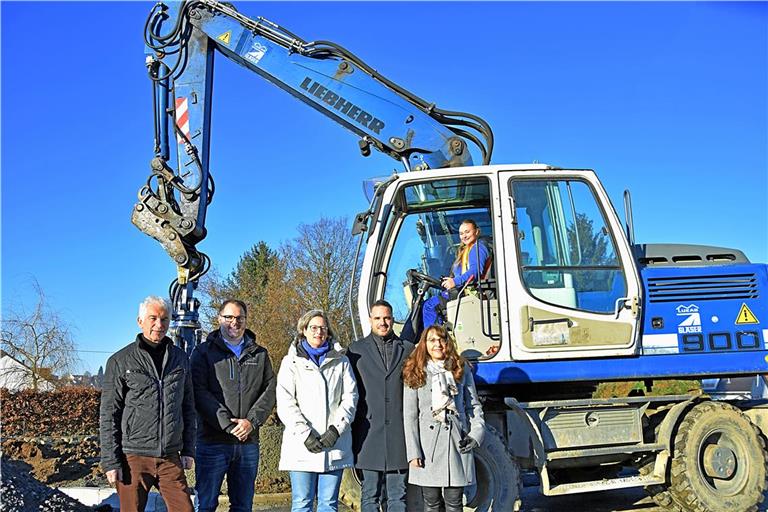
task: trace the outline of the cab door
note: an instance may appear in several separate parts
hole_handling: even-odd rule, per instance
[[[502,222],[503,226],[511,350],[512,359],[519,360],[578,358],[629,355],[637,352],[640,294],[641,288],[633,256],[619,220],[606,194],[592,171],[500,171],[500,192],[508,195],[508,201],[502,201]]]

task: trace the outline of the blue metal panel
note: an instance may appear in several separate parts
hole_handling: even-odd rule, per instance
[[[479,362],[475,364],[474,371],[476,381],[481,385],[589,381],[638,380],[659,378],[692,378],[708,376],[768,373],[768,350],[731,352],[726,353],[670,354],[621,358],[610,358],[507,363]]]
[[[159,72],[166,77],[159,89],[160,103],[156,108],[159,114],[160,144],[160,155],[166,162],[170,158],[168,145],[171,139],[176,139],[172,116],[167,115],[168,111],[177,111],[176,99],[186,99],[185,107],[189,120],[189,141],[195,148],[197,162],[188,152],[184,144],[176,144],[178,169],[177,177],[185,188],[196,191],[198,197],[206,198],[208,194],[209,174],[211,105],[212,97],[214,47],[205,35],[199,32],[193,32],[186,47],[186,58],[183,62],[183,72],[162,67]],[[197,201],[190,199],[177,202],[184,215],[195,219],[195,225],[202,229],[205,225],[207,206],[206,201]],[[171,2],[165,6],[168,17],[158,28],[160,34],[165,34],[176,24],[180,2]],[[149,47],[145,47],[145,54],[157,58],[157,53]],[[184,237],[186,242],[194,244],[192,237]],[[199,239],[201,234],[198,230],[193,236]],[[168,66],[172,66],[174,62],[164,62]]]
[[[762,349],[765,345],[763,330],[768,328],[768,266],[761,264],[734,264],[691,267],[647,267],[640,269],[644,289],[642,331],[645,340],[656,335],[672,335],[677,337],[677,351],[681,353],[700,352],[717,352]],[[652,353],[650,346],[643,346],[644,354]]]
[[[209,136],[208,122],[210,94],[214,48],[231,60],[252,71],[329,117],[361,137],[367,137],[380,149],[398,160],[408,154],[412,168],[425,163],[431,168],[472,165],[472,157],[467,149],[459,150],[455,145],[458,139],[454,132],[402,96],[367,74],[353,62],[334,56],[318,54],[304,55],[284,40],[280,44],[243,26],[238,20],[224,14],[200,7],[191,20],[195,30],[186,48],[186,59],[183,69],[174,81],[177,97],[195,95],[201,103],[193,107],[200,112],[190,112],[190,132]],[[170,1],[167,5],[167,17],[158,33],[167,35],[179,18],[179,3]],[[207,158],[207,139],[198,145]],[[147,53],[156,55],[149,47]]]
[[[633,380],[660,378],[691,378],[768,373],[768,349],[765,335],[768,323],[768,266],[763,264],[733,264],[692,267],[647,267],[641,269],[644,291],[642,329],[642,355],[632,357],[501,363],[477,362],[474,372],[480,384],[511,384],[588,381]],[[672,341],[665,350],[653,350],[651,342],[655,337]]]
[[[214,50],[208,39],[194,33],[188,45],[189,57],[186,70],[174,83],[175,98],[186,98],[189,116],[189,138],[191,143],[197,147],[201,167],[198,169],[192,157],[188,155],[183,144],[177,144],[177,151],[179,166],[179,176],[187,188],[195,189],[200,186],[199,196],[205,198],[208,193],[208,181],[210,148],[212,96]],[[198,226],[204,226],[207,209],[198,203],[190,203],[183,201],[180,205],[183,210],[196,213]]]
[[[455,134],[385,86],[373,79],[350,62],[334,58],[325,59],[303,56],[245,29],[236,21],[224,16],[215,16],[202,20],[199,26],[228,58],[253,71],[360,136],[367,136],[389,146],[391,139],[400,139],[406,144],[405,149],[417,149],[425,152],[424,159],[431,168],[446,167],[452,153],[449,145]],[[229,45],[223,42],[220,36],[230,32]],[[467,154],[462,165],[472,165],[471,157]]]

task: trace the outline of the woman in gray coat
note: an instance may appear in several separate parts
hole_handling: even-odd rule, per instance
[[[433,325],[425,330],[403,369],[404,391],[404,428],[406,440],[406,451],[409,462],[409,483],[421,486],[423,490],[425,512],[439,511],[444,503],[446,512],[461,512],[463,508],[462,499],[464,487],[473,483],[475,478],[473,450],[482,443],[484,432],[483,414],[470,368],[465,359],[458,354],[455,343],[443,326]]]

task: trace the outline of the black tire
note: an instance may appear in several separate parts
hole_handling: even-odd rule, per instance
[[[482,445],[475,450],[476,485],[465,487],[465,510],[474,510],[478,512],[508,512],[520,510],[521,483],[519,466],[507,450],[499,434],[494,428],[487,426]]]
[[[668,485],[664,485],[654,484],[655,485],[646,486],[644,489],[646,493],[655,503],[668,512],[684,512],[673,499]],[[652,463],[650,470],[652,471]],[[641,469],[642,474],[643,469]]]
[[[339,496],[339,500],[351,510],[355,512],[360,512],[361,485],[359,476],[354,469],[346,469],[343,474]],[[408,484],[406,497],[407,501],[406,507],[409,512],[421,512],[423,505],[421,490],[418,486]]]
[[[655,503],[668,512],[683,512],[681,508],[674,502],[672,495],[669,489],[669,471],[667,471],[667,483],[663,484],[655,484],[644,487],[645,492]],[[640,474],[645,476],[653,473],[656,458],[654,455],[644,460],[639,467]],[[658,421],[653,430],[654,431],[653,438],[656,443],[659,439],[659,433],[662,421]],[[660,414],[658,418],[664,418]]]
[[[718,512],[723,511],[748,512],[757,510],[766,489],[766,466],[768,458],[764,441],[758,430],[741,411],[725,402],[705,402],[697,405],[687,412],[680,424],[673,442],[674,447],[670,473],[671,481],[669,491],[676,505],[685,511],[696,512]],[[713,460],[717,461],[718,469],[713,469]]]
[[[520,510],[521,503],[520,496],[521,485],[519,465],[510,455],[497,431],[491,427],[486,426],[486,432],[482,445],[475,450],[476,485],[465,488],[465,511],[490,512],[511,512]],[[358,512],[360,503],[360,482],[353,470],[347,469],[343,475],[339,500],[353,510]],[[417,498],[414,493],[418,488],[409,485],[408,506],[409,511],[418,509]]]

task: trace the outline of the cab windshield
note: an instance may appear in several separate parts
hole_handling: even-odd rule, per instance
[[[490,212],[490,188],[488,179],[482,177],[439,180],[403,187],[395,201],[395,214],[390,216],[386,230],[388,237],[387,246],[391,248],[389,260],[385,264],[387,277],[384,297],[393,305],[395,321],[399,323],[405,322],[409,315],[413,300],[405,283],[407,270],[413,269],[436,278],[451,275],[451,267],[455,260],[460,243],[459,228],[462,222],[467,219],[475,220],[481,231],[481,240],[489,247],[491,243],[492,228]],[[428,293],[433,295],[437,291],[433,289]]]

